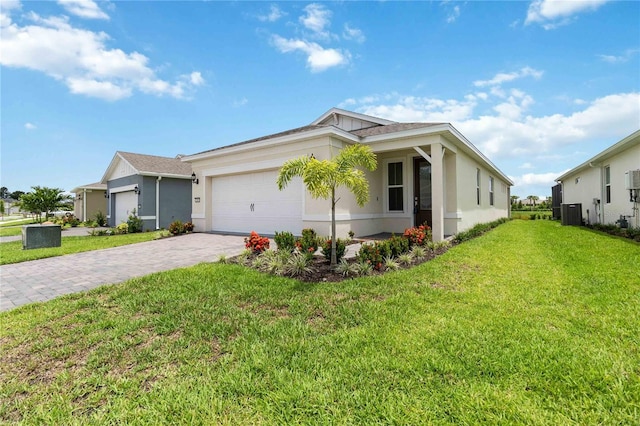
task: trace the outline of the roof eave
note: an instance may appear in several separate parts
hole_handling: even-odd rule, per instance
[[[355,112],[349,111],[334,107],[329,110],[322,115],[317,119],[312,122],[311,125],[318,125],[327,118],[336,113],[342,115],[347,116],[358,119],[375,123],[382,125],[386,125],[396,123],[392,121]]]

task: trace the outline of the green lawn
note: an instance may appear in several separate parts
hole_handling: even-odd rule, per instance
[[[22,241],[17,241],[0,243],[0,265],[15,263],[81,252],[108,248],[153,240],[156,233],[154,232],[94,237],[87,236],[69,237],[63,237],[61,247],[46,248],[25,250],[22,249]]]
[[[640,246],[636,243],[549,221],[511,221],[480,237],[455,247],[442,256],[413,269],[332,284],[305,284],[294,280],[264,275],[236,265],[205,264],[158,274],[0,314],[0,421],[33,424],[387,424],[637,424],[640,412]]]

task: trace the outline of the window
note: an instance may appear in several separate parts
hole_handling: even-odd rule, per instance
[[[493,177],[489,177],[489,203],[492,207],[494,204],[494,179]]]
[[[477,201],[477,205],[480,205],[480,193],[481,181],[480,170],[478,167],[476,175],[476,189]]]
[[[387,179],[388,195],[388,211],[404,211],[403,202],[403,162],[390,162],[387,169],[388,175]]]
[[[605,180],[605,202],[607,203],[611,203],[611,185],[610,166],[606,166],[604,170]]]

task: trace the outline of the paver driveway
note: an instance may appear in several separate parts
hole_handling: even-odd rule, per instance
[[[198,263],[215,261],[220,254],[231,256],[238,254],[244,249],[243,237],[197,233],[147,242],[32,261],[0,266],[0,311],[4,311],[29,303],[49,300],[65,294],[88,290],[106,284],[115,283],[156,272],[194,265]]]

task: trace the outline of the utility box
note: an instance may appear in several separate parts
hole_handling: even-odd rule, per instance
[[[582,226],[582,208],[581,203],[576,203],[572,204],[561,204],[561,221],[562,225],[578,226]]]
[[[22,227],[22,240],[23,250],[40,248],[55,247],[61,247],[61,225],[27,225]]]

